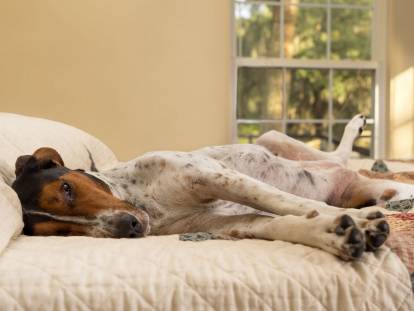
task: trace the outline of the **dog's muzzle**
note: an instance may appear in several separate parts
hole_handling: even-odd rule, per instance
[[[141,220],[137,217],[129,213],[121,212],[110,216],[101,216],[100,219],[103,223],[105,228],[105,231],[109,232],[111,237],[116,238],[137,238],[145,236],[148,230],[148,222],[144,220]]]

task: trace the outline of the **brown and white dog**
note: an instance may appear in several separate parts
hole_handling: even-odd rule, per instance
[[[347,260],[359,258],[366,251],[374,251],[384,243],[389,233],[389,226],[378,208],[356,209],[388,201],[407,198],[414,194],[414,186],[386,180],[370,179],[345,168],[354,141],[365,124],[365,117],[358,115],[346,127],[343,138],[337,150],[330,153],[321,152],[278,132],[268,132],[258,139],[257,144],[233,145],[210,147],[190,152],[151,152],[103,172],[87,172],[66,168],[59,154],[51,148],[41,148],[33,154],[19,157],[16,162],[16,179],[12,185],[22,203],[24,214],[24,233],[30,235],[82,235],[119,238],[199,232],[209,232],[222,238],[253,238],[288,241],[319,248]]]

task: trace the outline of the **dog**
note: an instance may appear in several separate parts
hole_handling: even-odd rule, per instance
[[[97,237],[126,238],[198,232],[208,232],[222,239],[240,239],[249,238],[286,241],[318,248],[346,260],[353,260],[361,257],[365,251],[376,251],[386,240],[390,231],[387,221],[376,205],[389,201],[407,198],[414,194],[414,186],[387,180],[371,179],[345,168],[353,143],[365,124],[365,117],[358,115],[348,123],[338,148],[333,152],[328,153],[316,150],[279,132],[273,131],[263,134],[255,144],[244,144],[209,147],[190,152],[150,152],[106,171],[96,172],[70,169],[64,166],[64,161],[56,150],[45,147],[38,150],[32,155],[24,155],[17,158],[15,168],[16,178],[12,185],[23,206],[24,235],[81,235]]]

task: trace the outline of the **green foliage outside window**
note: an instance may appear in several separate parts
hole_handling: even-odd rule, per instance
[[[332,98],[333,115],[332,134],[332,144],[336,145],[343,129],[340,125],[357,113],[362,113],[373,118],[373,89],[375,72],[371,70],[332,70],[332,88],[330,89],[330,69],[296,69],[239,67],[237,82],[237,118],[242,119],[239,123],[239,136],[241,142],[252,141],[252,137],[260,135],[268,127],[255,124],[241,124],[243,119],[254,120],[279,120],[286,116],[288,134],[304,141],[317,140],[316,145],[325,150],[329,149],[327,137],[328,125],[322,125],[329,117],[329,102]],[[259,58],[263,57],[326,60],[330,54],[330,59],[369,60],[371,56],[371,36],[372,8],[331,8],[331,30],[328,29],[328,12],[326,8],[304,7],[285,4],[284,9],[284,27],[281,28],[280,6],[243,2],[236,5],[236,24],[237,52],[239,57]],[[370,155],[372,139],[372,126],[365,133],[368,138],[361,139],[358,151],[364,155]],[[319,124],[289,124],[289,120],[306,119],[318,120]],[[370,4],[370,0],[352,0],[353,4],[363,5]],[[351,3],[348,1],[332,0],[336,3]],[[331,34],[330,51],[329,51],[329,33]],[[305,2],[322,3],[319,0]],[[284,38],[283,47],[280,39]],[[284,102],[286,109],[282,111]]]

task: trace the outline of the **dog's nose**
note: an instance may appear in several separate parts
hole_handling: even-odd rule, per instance
[[[120,216],[118,220],[118,226],[119,230],[118,232],[120,237],[124,237],[133,238],[139,237],[143,235],[143,227],[136,217],[133,216],[125,213]]]

